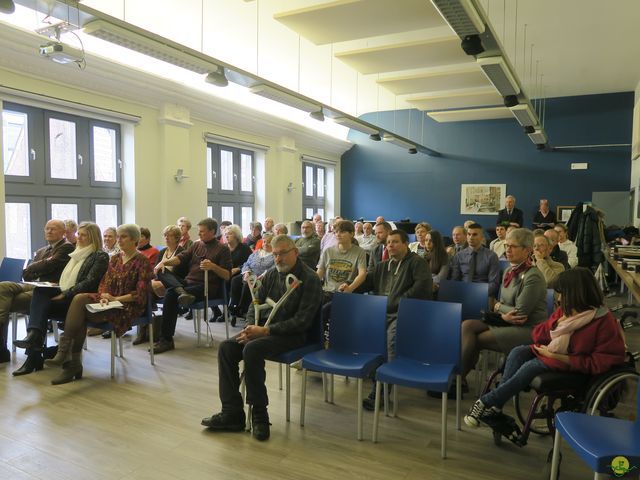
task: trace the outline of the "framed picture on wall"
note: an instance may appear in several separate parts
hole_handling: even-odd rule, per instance
[[[506,184],[461,184],[461,200],[460,213],[464,215],[497,215],[499,210],[504,208],[504,204],[506,193]]]
[[[569,221],[572,211],[574,210],[575,206],[557,206],[557,208],[556,217],[558,222],[565,223]]]

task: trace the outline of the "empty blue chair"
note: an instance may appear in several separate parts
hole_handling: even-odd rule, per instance
[[[455,379],[456,383],[456,428],[460,430],[461,366],[461,307],[459,303],[438,302],[403,298],[400,303],[398,313],[396,339],[396,358],[378,368],[376,372],[376,398],[373,431],[373,442],[377,441],[381,384],[399,385],[418,389],[442,392],[441,445],[441,456],[446,459],[447,409],[447,394]],[[394,417],[397,409],[397,389],[394,387]]]
[[[18,283],[22,281],[22,273],[24,268],[25,260],[7,257],[4,257],[0,266],[0,281],[8,281]],[[17,340],[17,315],[14,311],[11,315],[12,329],[12,339]],[[12,344],[12,351],[16,353],[16,346]]]
[[[357,439],[361,441],[363,416],[362,405],[363,395],[362,391],[363,379],[368,378],[373,371],[386,360],[386,316],[387,298],[382,296],[337,293],[333,295],[331,318],[329,328],[330,345],[328,349],[307,354],[302,359],[303,372],[301,402],[300,425],[304,426],[307,369],[308,370],[357,378],[357,410],[358,416]]]
[[[560,441],[562,437],[574,451],[594,472],[594,479],[621,477],[630,470],[640,471],[640,381],[637,390],[637,411],[635,421],[570,412],[559,412],[555,418],[555,433],[550,480],[556,480],[558,475]],[[637,374],[630,373],[620,378],[638,378]]]
[[[462,304],[462,319],[482,319],[480,311],[488,309],[488,283],[478,283],[447,280],[440,283],[438,294],[438,301],[457,303]]]
[[[508,260],[504,259],[499,259],[500,270],[502,274],[503,274],[505,270],[511,266],[511,264]]]
[[[307,340],[304,346],[293,350],[288,351],[267,359],[286,366],[285,374],[286,416],[286,422],[290,421],[290,398],[291,394],[290,381],[290,365],[298,361],[309,353],[323,349],[323,331],[322,318],[320,312],[320,308],[314,318],[313,324],[307,334]],[[282,389],[281,374],[280,370],[280,389]]]

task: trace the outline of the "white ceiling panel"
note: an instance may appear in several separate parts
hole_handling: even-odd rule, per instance
[[[403,99],[420,110],[437,110],[455,108],[468,108],[473,107],[503,105],[503,98],[491,87],[486,88],[445,91],[424,93],[426,94],[409,95]]]
[[[482,108],[472,109],[454,110],[431,112],[427,113],[428,116],[441,123],[463,121],[488,120],[502,119],[509,118],[513,119],[513,116],[507,107],[492,107],[490,108]]]
[[[419,92],[435,92],[445,90],[485,87],[490,85],[489,81],[476,64],[470,63],[467,64],[416,70],[386,74],[381,74],[376,81],[380,86],[397,95]]]

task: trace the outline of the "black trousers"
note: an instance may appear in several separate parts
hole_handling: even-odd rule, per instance
[[[163,316],[161,332],[161,338],[168,340],[172,340],[175,332],[178,314],[178,297],[179,295],[174,288],[169,288],[164,298],[163,311]],[[196,298],[196,302],[204,300],[204,284],[191,284],[183,287],[186,292],[195,296]]]
[[[238,343],[235,337],[221,343],[218,352],[219,386],[219,393],[223,411],[237,411],[243,408],[242,398],[240,392],[240,382],[239,365],[240,361],[244,361],[246,393],[246,403],[260,407],[268,405],[268,398],[265,383],[266,374],[265,369],[265,360],[278,354],[303,346],[305,341],[305,334],[296,334],[281,336],[269,336],[258,338],[249,342],[245,345]]]

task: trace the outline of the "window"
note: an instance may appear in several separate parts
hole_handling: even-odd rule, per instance
[[[44,244],[42,231],[47,220],[51,218],[94,221],[103,229],[109,226],[117,226],[121,220],[121,199],[120,124],[5,102],[3,106],[3,139],[6,203],[5,211],[6,219],[5,232],[8,255],[18,258],[30,258],[33,252]]]
[[[303,162],[303,219],[311,219],[315,214],[319,213],[324,219],[325,203],[325,167],[311,163]]]
[[[207,177],[208,199],[208,215],[221,221],[229,221],[239,225],[245,235],[250,233],[249,224],[253,220],[255,179],[255,157],[254,152],[243,149],[210,143],[207,147]]]

